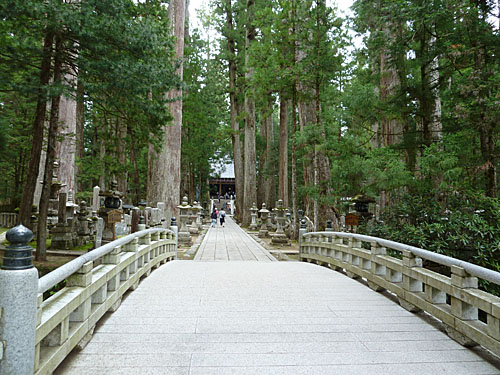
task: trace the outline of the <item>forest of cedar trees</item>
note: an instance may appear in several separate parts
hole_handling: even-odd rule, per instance
[[[497,0],[355,0],[349,12],[340,12],[332,1],[320,0],[212,0],[197,12],[198,28],[192,27],[189,0],[2,0],[0,4],[0,212],[18,212],[21,223],[29,220],[34,203],[41,218],[46,215],[49,186],[55,172],[77,200],[91,200],[94,185],[106,189],[115,179],[126,203],[137,205],[143,199],[151,206],[162,200],[173,212],[182,194],[207,205],[210,175],[223,160],[234,161],[238,221],[247,226],[252,203],[274,207],[277,199],[283,200],[296,226],[299,209],[321,230],[330,219],[337,228],[353,200],[361,198],[376,203],[377,217],[361,223],[358,232],[383,237],[463,259],[500,271],[500,208],[498,193],[500,153],[500,62],[499,9]]]

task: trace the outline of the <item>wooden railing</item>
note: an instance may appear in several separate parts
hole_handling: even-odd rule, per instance
[[[148,229],[130,235],[101,247],[78,258],[50,273],[39,280],[38,312],[36,333],[35,374],[51,374],[70,352],[77,346],[84,346],[91,336],[96,324],[107,311],[114,311],[119,307],[123,294],[128,290],[135,290],[138,286],[141,278],[149,275],[152,269],[176,258],[177,250],[175,233],[166,229]],[[66,279],[66,286],[45,300],[43,300],[43,294],[62,281]],[[93,262],[100,258],[103,263],[93,268]]]
[[[377,291],[387,290],[397,296],[401,306],[412,312],[424,311],[442,321],[449,336],[466,346],[481,345],[500,357],[500,298],[484,291],[478,289],[478,277],[500,286],[500,273],[466,262],[414,247],[379,238],[344,232],[314,232],[301,235],[299,259],[344,272],[351,278],[364,278],[369,287]],[[449,271],[450,277],[423,267],[422,258],[440,265]]]

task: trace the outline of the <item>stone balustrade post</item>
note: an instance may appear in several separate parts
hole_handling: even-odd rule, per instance
[[[145,218],[146,217],[142,216],[139,218],[138,231],[141,231],[146,229],[146,223]]]
[[[79,270],[69,277],[66,281],[68,287],[78,287],[85,288],[91,285],[92,281],[92,277],[93,261],[84,264]],[[72,312],[69,317],[68,324],[69,329],[69,322],[82,322],[86,320],[90,316],[91,312],[91,296],[81,303],[79,307]]]
[[[461,267],[455,266],[451,266],[451,284],[455,287],[461,289],[477,289],[478,285],[478,281],[477,277],[473,277],[469,274]],[[475,307],[451,295],[451,311],[453,315],[462,320],[478,320],[478,311],[477,307]]]
[[[172,217],[171,219],[171,223],[170,228],[174,233],[176,244],[176,249],[178,246],[178,228],[177,224],[176,217]]]
[[[386,255],[387,251],[385,247],[381,247],[377,242],[372,242],[370,250],[371,252],[371,274],[385,278],[386,274],[386,267],[378,263],[377,259],[379,255]],[[372,289],[378,292],[385,290],[384,288],[368,280],[368,286]]]
[[[303,218],[300,222],[299,234],[298,238],[299,244],[299,262],[301,259],[303,242],[303,235],[308,232],[307,231],[306,220],[304,219]]]
[[[403,257],[402,262],[403,267],[402,280],[402,286],[405,293],[404,298],[398,298],[400,305],[407,310],[411,312],[418,312],[422,310],[405,299],[411,295],[411,292],[423,292],[423,283],[409,275],[412,268],[422,268],[422,259],[414,255],[411,251],[403,250],[402,253]]]
[[[451,314],[457,318],[458,318],[455,324],[460,324],[460,321],[478,321],[478,308],[451,294]],[[469,274],[461,267],[451,265],[451,284],[454,289],[462,290],[463,289],[477,289],[478,285],[478,279]],[[444,324],[447,334],[454,340],[467,347],[471,347],[477,345],[473,338],[474,335],[467,337],[448,324]],[[489,330],[491,327],[488,327],[488,332]]]
[[[0,375],[20,375],[33,374],[35,363],[35,351],[37,316],[38,286],[38,271],[33,265],[32,247],[28,245],[33,237],[33,233],[23,225],[19,225],[8,231],[6,237],[10,244],[5,251],[3,259],[3,264],[0,270]]]

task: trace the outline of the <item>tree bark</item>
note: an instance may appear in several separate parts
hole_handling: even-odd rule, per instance
[[[128,151],[127,143],[126,139],[127,135],[127,125],[122,119],[118,118],[116,119],[117,123],[117,131],[118,153],[117,158],[120,164],[120,172],[116,179],[118,187],[118,191],[122,192],[128,203],[129,198],[128,193],[128,168],[126,168]]]
[[[267,207],[273,207],[276,200],[275,188],[276,184],[275,177],[275,169],[272,163],[271,157],[273,148],[274,140],[273,111],[273,99],[270,93],[265,106],[263,116],[262,133],[263,137],[266,142],[266,148],[263,159],[263,168],[265,172],[263,176],[261,185],[263,189],[263,200],[266,204]]]
[[[40,84],[37,95],[37,104],[33,126],[33,142],[29,161],[27,177],[22,195],[19,213],[19,222],[28,227],[31,227],[31,211],[33,203],[35,190],[38,183],[39,170],[44,136],[44,125],[47,107],[47,96],[45,90],[50,81],[51,68],[52,50],[54,36],[52,32],[47,30],[45,33],[40,72]]]
[[[82,192],[84,189],[83,184],[80,177],[81,171],[80,165],[82,161],[84,154],[84,120],[85,114],[84,91],[84,87],[80,78],[77,83],[76,100],[77,104],[76,111],[76,155],[77,161],[75,167],[75,180],[76,178],[75,192]]]
[[[52,98],[51,106],[47,148],[47,156],[43,181],[42,193],[40,202],[39,217],[37,232],[37,239],[36,260],[41,261],[46,261],[47,220],[49,200],[53,173],[53,167],[56,156],[56,150],[59,116],[59,107],[61,99],[61,94]],[[62,56],[62,45],[61,38],[58,34],[55,39],[56,41],[55,46],[54,73],[53,80],[54,84],[60,84],[61,78]]]
[[[254,70],[250,63],[250,49],[255,39],[256,30],[252,22],[254,18],[254,0],[246,0],[246,6],[247,14],[245,54],[245,63],[246,71],[245,76],[246,86],[245,97],[244,101],[246,114],[245,129],[244,154],[245,155],[244,166],[244,198],[243,213],[243,225],[248,225],[250,222],[250,210],[251,206],[256,200],[256,150],[255,127],[255,110],[254,91],[251,87]]]
[[[288,171],[288,139],[289,105],[289,100],[284,93],[283,89],[280,94],[280,130],[279,153],[279,199],[283,200],[284,207],[288,207],[289,205]]]
[[[292,205],[292,223],[294,232],[294,238],[298,238],[298,213],[297,190],[297,167],[296,144],[295,139],[297,119],[296,112],[297,103],[296,94],[296,88],[294,83],[292,98],[292,132],[291,137],[292,141],[291,170],[291,181],[292,187],[291,191]]]
[[[164,134],[163,147],[159,154],[153,151],[149,154],[150,165],[147,192],[147,198],[148,204],[154,207],[157,203],[161,201],[166,203],[167,215],[167,221],[171,220],[169,215],[177,215],[177,207],[180,201],[180,182],[182,122],[182,90],[173,89],[166,95],[169,100],[176,100],[169,103],[170,112],[173,118],[172,124],[165,125],[164,130]],[[173,27],[173,33],[176,38],[176,59],[182,59],[184,55],[184,43],[185,21],[186,10],[185,7],[185,0],[171,0],[169,8],[170,14],[174,18]],[[183,69],[182,63],[176,72],[182,81]]]
[[[76,138],[77,126],[77,104],[75,99],[70,96],[62,95],[60,99],[59,112],[58,119],[59,123],[58,140],[56,147],[56,157],[59,163],[59,171],[58,175],[59,181],[63,184],[62,191],[67,192],[75,190],[75,170]],[[65,86],[76,88],[76,78],[77,72],[71,71],[69,67],[65,66],[63,78]]]
[[[229,72],[229,85],[230,107],[230,115],[232,134],[233,157],[235,177],[236,209],[235,217],[241,219],[242,214],[244,184],[243,161],[241,139],[240,124],[238,119],[239,113],[239,105],[237,97],[237,87],[236,83],[237,71],[236,58],[235,41],[233,35],[234,28],[233,23],[233,18],[231,0],[226,0],[225,7],[226,15],[227,41]]]

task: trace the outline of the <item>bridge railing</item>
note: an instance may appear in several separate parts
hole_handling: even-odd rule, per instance
[[[100,247],[75,259],[37,280],[37,272],[35,268],[23,269],[14,267],[0,272],[0,281],[6,280],[4,291],[0,289],[0,310],[4,311],[0,325],[0,343],[4,342],[5,350],[0,345],[0,375],[26,374],[33,372],[37,374],[51,374],[75,347],[83,348],[90,339],[96,324],[107,311],[115,312],[119,306],[124,293],[137,288],[141,278],[149,275],[153,269],[177,257],[177,244],[175,232],[169,229],[155,228],[134,233]],[[43,295],[65,279],[66,285],[44,300]],[[10,249],[21,248],[14,243]],[[96,260],[100,260],[100,264],[93,267]],[[32,249],[24,247],[29,255]]]
[[[470,263],[415,247],[375,237],[343,232],[313,232],[302,234],[300,241],[299,260],[310,262],[340,271],[345,271],[350,278],[364,278],[369,287],[377,291],[386,290],[396,295],[401,306],[412,312],[424,311],[442,321],[449,336],[466,346],[481,345],[500,357],[500,298],[484,291],[478,289],[478,277],[500,286],[500,273]],[[449,271],[450,277],[424,267],[423,259],[439,264]]]

